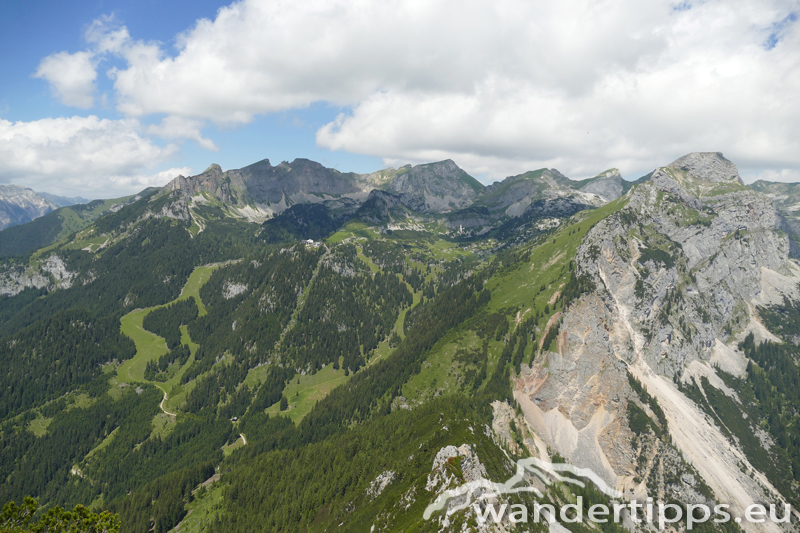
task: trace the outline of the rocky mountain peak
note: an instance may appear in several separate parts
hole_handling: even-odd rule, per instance
[[[545,181],[550,187],[555,188],[562,186],[568,185],[571,180],[559,171],[556,169],[545,169],[541,175],[541,179]]]
[[[583,192],[593,194],[597,196],[606,202],[612,201],[620,197],[624,192],[623,179],[618,169],[613,168],[605,171],[592,178],[577,183],[576,188]]]
[[[722,153],[718,152],[695,152],[686,155],[678,159],[669,165],[668,168],[685,171],[696,178],[718,183],[735,181],[741,184],[743,184],[738,172],[736,165],[724,157]]]
[[[428,213],[433,212],[447,212],[467,207],[485,189],[483,185],[456,165],[451,159],[438,162],[414,166],[403,172],[398,172],[397,176],[388,184],[387,190],[400,196],[405,204],[416,211]]]
[[[224,173],[220,165],[215,163],[212,163],[208,168],[201,173],[201,175],[210,175],[208,174],[214,175],[220,174]]]
[[[615,179],[617,178],[622,179],[620,172],[617,168],[612,168],[598,174],[597,178]]]

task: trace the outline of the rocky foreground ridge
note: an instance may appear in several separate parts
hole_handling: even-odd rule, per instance
[[[558,350],[524,371],[515,384],[515,394],[529,423],[546,442],[574,464],[594,469],[630,497],[676,497],[670,491],[684,491],[683,498],[705,500],[695,487],[668,484],[663,472],[695,469],[721,502],[729,503],[739,517],[751,502],[781,501],[792,494],[781,494],[765,474],[753,466],[751,457],[740,443],[732,440],[687,393],[690,386],[716,388],[743,408],[742,401],[718,374],[742,377],[748,362],[736,346],[751,332],[757,340],[778,340],[761,325],[756,308],[799,297],[800,265],[789,256],[792,247],[785,221],[768,197],[744,186],[734,165],[717,153],[691,154],[655,171],[650,179],[629,192],[622,209],[598,223],[586,236],[576,256],[577,272],[596,287],[564,315],[557,343]],[[632,379],[641,383],[663,409],[669,439],[638,438],[629,428],[625,416],[632,402],[653,414],[631,387]],[[746,531],[779,531],[777,524],[740,524]],[[763,454],[771,448],[769,439],[752,419],[748,424],[754,433],[761,436]],[[654,476],[661,494],[647,494],[646,481]]]

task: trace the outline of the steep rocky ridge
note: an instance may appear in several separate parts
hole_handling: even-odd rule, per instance
[[[621,196],[623,192],[623,180],[615,169],[584,181],[573,181],[554,169],[541,169],[509,177],[487,186],[470,206],[445,214],[445,224],[449,229],[472,235],[483,235],[493,230],[506,236],[542,218],[555,217],[568,217],[581,210],[601,206]]]
[[[514,217],[519,216],[535,201],[546,197],[551,198],[560,196],[564,194],[561,184],[568,180],[556,170],[546,169],[540,169],[515,176],[511,176],[500,182],[496,182],[488,187],[482,196],[476,200],[475,205],[487,208],[492,215],[499,216]]]
[[[216,163],[199,175],[191,177],[178,176],[163,188],[164,192],[179,191],[182,198],[203,197],[198,203],[203,204],[210,200],[227,204],[244,218],[264,220],[298,203],[316,203],[336,197],[365,195],[362,184],[367,180],[359,180],[356,174],[344,174],[307,159],[297,159],[290,163],[284,161],[275,167],[266,159],[244,168],[224,171]]]
[[[736,344],[749,331],[761,332],[755,308],[766,300],[793,296],[800,277],[800,266],[789,257],[790,243],[782,218],[767,197],[743,186],[734,165],[717,153],[691,154],[655,171],[650,180],[629,191],[625,208],[601,221],[586,236],[576,256],[578,274],[593,282],[596,290],[578,300],[564,316],[557,343],[558,351],[541,358],[516,382],[516,396],[530,421],[547,443],[575,464],[591,467],[629,494],[653,494],[637,461],[643,450],[634,440],[625,419],[629,403],[638,401],[629,384],[628,372],[641,382],[665,412],[672,445],[712,488],[717,498],[741,516],[749,503],[775,499],[777,492],[765,475],[755,469],[742,449],[729,441],[721,431],[682,390],[683,384],[699,383],[699,374],[715,375],[713,364],[741,373],[744,358],[736,351]],[[747,531],[779,530],[767,523],[762,528],[742,523]],[[659,441],[652,444],[668,451],[671,447]]]
[[[178,176],[161,190],[166,194],[178,191],[177,201],[186,205],[187,210],[196,211],[199,206],[216,205],[225,209],[228,215],[256,222],[262,222],[297,204],[318,203],[337,198],[348,198],[361,202],[365,201],[372,190],[383,190],[396,196],[408,208],[421,213],[442,213],[470,205],[484,186],[450,161],[414,166],[407,165],[398,169],[389,168],[369,174],[343,173],[306,159],[299,159],[274,166],[266,159],[242,169],[224,171],[217,165],[212,165],[201,174],[191,177]]]

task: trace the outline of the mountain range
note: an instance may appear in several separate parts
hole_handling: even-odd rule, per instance
[[[124,531],[651,531],[644,516],[623,512],[623,524],[518,524],[507,515],[497,523],[480,521],[489,504],[581,506],[651,498],[682,507],[725,504],[732,516],[743,518],[751,504],[775,505],[782,518],[785,505],[800,506],[800,268],[797,184],[743,183],[734,163],[714,152],[689,154],[628,183],[615,168],[578,182],[553,169],[534,170],[485,187],[450,160],[365,174],[342,173],[303,158],[273,166],[268,160],[225,172],[218,165],[128,198],[98,202],[89,212],[70,206],[0,233],[0,356],[6,371],[0,378],[0,501],[35,496],[43,507],[85,505],[118,513]],[[795,531],[800,515],[790,510],[787,522],[705,521],[692,529],[703,531]],[[571,468],[576,480],[556,473]],[[685,517],[672,531],[688,529]]]
[[[23,224],[59,208],[77,204],[88,203],[86,199],[78,197],[70,198],[53,195],[46,193],[36,193],[31,189],[15,185],[0,184],[0,230],[19,224]]]

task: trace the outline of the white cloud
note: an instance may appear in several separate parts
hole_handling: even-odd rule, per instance
[[[92,46],[89,50],[72,53],[64,51],[49,55],[42,60],[33,76],[48,81],[56,97],[66,105],[86,109],[94,105],[95,82],[97,77],[96,66],[108,54],[120,54],[130,42],[130,37],[127,29],[118,25],[113,16],[104,16],[92,22],[83,36]]]
[[[40,191],[90,197],[108,197],[133,192],[130,187],[156,184],[160,178],[152,169],[167,160],[176,150],[176,145],[159,146],[141,134],[139,122],[134,119],[112,120],[90,117],[48,118],[30,122],[12,122],[0,119],[0,181],[18,183]]]
[[[203,19],[177,37],[177,50],[131,39],[126,29],[101,20],[86,33],[95,53],[117,54],[125,65],[111,70],[119,111],[130,117],[167,116],[148,132],[167,139],[188,138],[211,150],[216,146],[200,132],[206,120],[221,125],[246,124],[256,116],[324,101],[349,110],[317,132],[317,142],[322,147],[382,157],[386,163],[452,158],[471,172],[495,178],[542,166],[554,166],[574,177],[587,176],[614,165],[633,178],[692,150],[722,151],[751,176],[765,171],[800,170],[800,38],[797,0],[710,0],[679,4],[671,0],[578,0],[551,2],[460,0],[309,0],[305,2],[242,0],[220,10],[214,20]]]
[[[800,171],[796,169],[769,169],[761,172],[743,176],[744,183],[751,183],[758,180],[789,183],[800,183]]]
[[[93,53],[96,55],[111,53],[117,54],[122,53],[123,49],[129,45],[131,41],[129,33],[126,27],[120,25],[113,15],[109,16],[104,16],[94,20],[84,34],[85,40],[93,45]]]
[[[107,179],[117,191],[140,191],[148,187],[162,187],[173,179],[179,175],[189,176],[193,174],[193,169],[190,167],[177,167],[150,174],[141,174],[112,176]]]
[[[177,139],[187,139],[196,141],[202,147],[210,151],[218,151],[218,149],[212,140],[202,137],[201,131],[204,125],[203,121],[188,119],[177,116],[166,116],[159,125],[152,125],[147,128],[146,132],[164,139],[172,140]]]
[[[93,61],[93,55],[87,52],[79,52],[72,54],[65,52],[60,52],[55,54],[48,56],[41,61],[34,77],[45,79],[50,83],[56,96],[66,105],[86,109],[91,107],[94,103],[94,97],[93,93],[95,88],[96,73]]]

